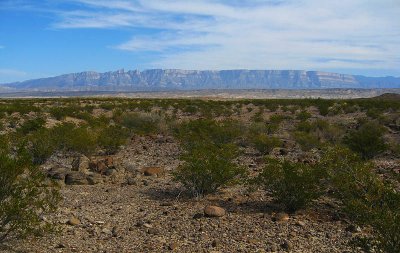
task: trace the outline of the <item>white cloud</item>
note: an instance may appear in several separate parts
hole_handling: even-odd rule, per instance
[[[152,63],[152,66],[167,68],[218,69],[236,68],[277,69],[318,69],[341,68],[364,69],[397,69],[400,64],[400,2],[396,0],[362,0],[340,1],[303,0],[227,1],[208,0],[200,1],[172,0],[135,0],[130,1],[74,0],[86,7],[71,11],[64,11],[59,22],[53,25],[57,28],[111,28],[128,27],[150,29],[150,33],[146,35],[134,34],[131,40],[112,46],[118,49],[138,52],[155,51],[160,55],[160,59]]]
[[[17,76],[23,76],[27,75],[27,73],[19,70],[9,69],[0,69],[0,75]]]

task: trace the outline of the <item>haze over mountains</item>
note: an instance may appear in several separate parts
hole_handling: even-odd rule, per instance
[[[321,89],[344,88],[400,88],[400,77],[371,77],[324,72],[296,70],[224,70],[216,71],[206,70],[202,71],[196,70],[164,69],[152,69],[143,71],[135,70],[125,71],[123,70],[101,73],[90,71],[85,72],[68,74],[52,77],[5,84],[0,85],[0,90],[7,91],[152,91],[175,90],[232,89]]]

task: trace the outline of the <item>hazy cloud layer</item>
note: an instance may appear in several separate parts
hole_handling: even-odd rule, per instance
[[[154,67],[196,69],[230,69],[237,68],[270,69],[379,69],[395,70],[400,66],[400,0],[361,0],[343,1],[299,0],[263,0],[226,1],[210,0],[198,1],[176,0],[135,0],[127,1],[81,0],[65,1],[60,2],[71,4],[67,11],[47,2],[47,7],[51,6],[58,20],[50,26],[56,29],[96,28],[101,29],[132,29],[132,39],[109,47],[135,52],[155,52],[159,59],[149,64]]]

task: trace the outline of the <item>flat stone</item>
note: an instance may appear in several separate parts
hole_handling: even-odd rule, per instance
[[[204,214],[208,217],[221,217],[225,215],[226,213],[225,209],[222,208],[217,206],[213,206],[209,205],[211,206],[206,206],[204,209]]]

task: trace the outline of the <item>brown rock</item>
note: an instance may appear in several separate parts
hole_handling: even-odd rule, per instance
[[[106,158],[105,156],[104,162],[107,167],[111,167],[115,165],[114,164],[113,157],[109,156],[107,156]]]
[[[67,222],[68,225],[75,226],[80,224],[81,223],[80,220],[75,217],[71,217]]]
[[[159,176],[164,174],[165,172],[163,168],[159,167],[145,167],[140,171],[146,176]]]
[[[282,212],[275,214],[273,217],[273,221],[280,222],[287,222],[289,219],[289,215],[287,213]]]
[[[106,163],[105,165],[104,161],[99,161],[95,163],[93,169],[91,169],[98,173],[103,174],[106,172],[107,168]]]
[[[176,250],[174,249],[178,248],[178,243],[174,242],[173,241],[170,245],[169,243],[168,249],[171,250]]]
[[[217,206],[213,206],[209,205],[211,206],[207,206],[204,208],[204,212],[205,216],[212,217],[221,217],[225,215],[226,213],[225,209],[222,208]]]

